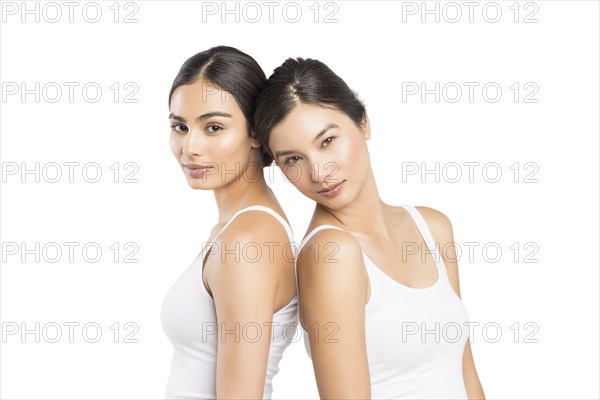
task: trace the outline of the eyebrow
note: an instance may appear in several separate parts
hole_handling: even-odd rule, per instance
[[[328,131],[331,129],[335,128],[339,128],[339,126],[333,123],[330,123],[324,127],[314,138],[312,141],[313,144],[316,141]],[[294,151],[290,150],[285,150],[281,151],[277,151],[275,154],[275,158],[289,154],[294,153]]]
[[[196,121],[200,122],[215,116],[219,117],[223,117],[232,118],[232,115],[228,113],[216,111],[212,112],[211,112],[203,114],[196,118]],[[184,118],[176,115],[170,112],[169,119],[173,119],[184,123],[188,122]]]

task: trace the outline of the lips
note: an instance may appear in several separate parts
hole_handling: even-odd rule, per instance
[[[187,170],[189,175],[194,178],[198,178],[203,176],[206,172],[213,169],[213,166],[204,165],[198,164],[189,163],[183,165]]]
[[[345,180],[339,183],[318,191],[319,194],[330,198],[335,196],[340,193],[341,189],[342,191],[343,184]]]
[[[210,166],[201,164],[189,163],[185,164],[182,165],[185,165],[183,166],[189,169],[200,169],[204,168],[206,169],[210,168]]]

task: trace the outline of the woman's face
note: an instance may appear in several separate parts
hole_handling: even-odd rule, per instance
[[[370,129],[367,117],[359,128],[345,113],[334,108],[298,103],[286,117],[285,119],[273,128],[269,141],[269,147],[277,163],[288,180],[302,193],[316,202],[333,209],[339,209],[350,203],[360,192],[371,170],[366,140],[370,138]]]
[[[204,79],[200,79],[191,84],[179,86],[172,94],[170,105],[170,123],[171,127],[170,142],[172,152],[183,170],[189,185],[196,189],[217,189],[237,180],[244,170],[249,167],[253,148],[260,148],[258,141],[249,137],[247,129],[247,120],[232,94],[220,89]],[[259,170],[263,170],[260,165],[252,165]]]

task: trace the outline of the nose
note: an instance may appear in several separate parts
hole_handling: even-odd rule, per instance
[[[317,183],[336,183],[336,176],[338,169],[337,164],[334,162],[319,158],[314,160],[310,168],[311,178],[312,182]]]
[[[183,145],[183,152],[188,159],[196,158],[204,154],[205,150],[206,152],[204,138],[201,132],[191,129],[185,137]]]

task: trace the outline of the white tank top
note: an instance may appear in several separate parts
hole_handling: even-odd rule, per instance
[[[219,335],[216,331],[217,323],[215,305],[202,280],[202,267],[206,252],[211,244],[205,242],[201,253],[173,284],[163,301],[161,311],[161,321],[164,331],[174,346],[174,351],[165,396],[170,399],[216,399],[216,364]],[[272,333],[263,398],[270,399],[272,392],[272,379],[279,372],[278,364],[286,347],[293,341],[298,323],[297,294],[289,303],[273,315]],[[213,242],[241,212],[254,210],[263,211],[272,215],[284,226],[289,238],[294,258],[296,260],[297,252],[292,231],[288,223],[277,213],[269,208],[257,205],[247,207],[239,211],[230,219],[216,236]],[[256,336],[256,329],[252,328],[248,335]],[[227,338],[234,338],[232,334],[228,334]],[[269,326],[261,327],[268,330]]]
[[[438,278],[433,285],[425,288],[412,288],[395,281],[381,270],[363,253],[364,261],[370,282],[371,294],[365,309],[365,328],[367,353],[371,384],[371,395],[373,399],[396,399],[400,398],[423,399],[467,399],[462,370],[463,351],[469,334],[467,309],[450,285],[446,268],[424,219],[417,209],[409,205],[401,205],[411,215],[429,250],[436,260]],[[312,230],[300,244],[299,251],[311,237],[322,229],[344,229],[331,225],[321,225]],[[309,337],[307,332],[303,330],[305,347],[310,357]]]

